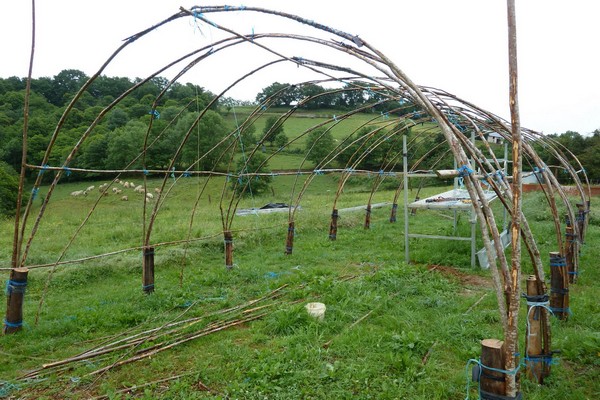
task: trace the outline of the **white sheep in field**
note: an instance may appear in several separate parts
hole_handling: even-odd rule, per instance
[[[112,188],[112,190],[114,194],[118,194],[122,193],[122,190],[118,188]]]
[[[161,192],[161,189],[159,188],[155,188],[154,191],[158,194],[162,193]]]
[[[128,201],[128,196],[124,195],[126,196],[122,196],[120,200],[123,201]]]
[[[148,199],[152,199],[154,198],[153,194],[148,192],[147,194],[146,192],[146,198]]]
[[[142,185],[139,185],[135,187],[134,191],[138,193],[144,193],[144,189]]]
[[[130,188],[134,188],[136,186],[134,182],[129,182],[129,184]]]
[[[99,190],[103,190],[109,186],[109,184],[108,183],[104,183],[99,186]]]
[[[84,190],[87,192],[89,192],[95,189],[95,186],[90,186]]]
[[[129,188],[130,187],[129,182],[126,182],[123,184],[124,188]]]
[[[71,196],[76,197],[80,196],[84,196],[87,195],[87,192],[83,190],[77,190],[79,191],[75,191],[71,192]]]
[[[121,180],[117,178],[116,180],[115,178],[115,182],[117,183],[121,183]]]

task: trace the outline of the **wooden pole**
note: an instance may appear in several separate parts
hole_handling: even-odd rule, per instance
[[[577,221],[579,236],[579,242],[583,244],[585,236],[584,230],[586,214],[584,204],[580,203],[577,203],[576,206],[578,210]]]
[[[565,243],[565,256],[567,267],[567,271],[569,278],[569,283],[575,283],[578,271],[576,252],[575,248],[576,236],[571,226],[567,226],[565,234],[566,238]]]
[[[509,67],[509,102],[511,118],[512,153],[513,162],[512,203],[512,229],[510,282],[505,282],[505,286],[508,290],[507,323],[504,336],[505,344],[505,370],[514,370],[517,366],[516,355],[518,351],[518,317],[520,301],[521,263],[521,241],[522,205],[522,154],[523,150],[518,97],[517,41],[515,0],[507,0],[508,43]],[[519,385],[515,375],[506,375],[506,395],[516,397],[519,392]]]
[[[224,231],[225,256],[225,261],[226,267],[228,270],[233,269],[233,239],[232,232],[230,231]]]
[[[568,273],[565,258],[558,252],[550,252],[551,291],[550,300],[550,307],[553,313],[553,315],[560,319],[567,319],[570,311],[569,308],[569,302]]]
[[[331,217],[330,229],[329,234],[329,239],[332,240],[336,240],[337,236],[337,228],[338,214],[338,210],[334,208]]]
[[[290,221],[292,222],[289,222],[287,235],[286,244],[285,254],[287,255],[291,255],[293,250],[293,244],[295,229],[295,225],[294,221]]]
[[[24,296],[27,284],[28,268],[14,268],[11,272],[6,291],[7,295],[7,308],[3,331],[5,335],[15,333],[22,329],[23,311]]]
[[[143,277],[142,275],[143,284],[142,288],[145,293],[149,294],[154,292],[154,256],[155,252],[154,247],[145,247],[143,251]]]
[[[390,223],[395,223],[397,219],[397,212],[398,204],[393,202],[391,210],[390,219],[389,218]]]
[[[481,398],[484,399],[486,394],[504,396],[506,392],[505,374],[491,369],[504,370],[505,361],[504,358],[504,342],[496,339],[485,339],[481,341],[481,359],[480,386]]]
[[[526,348],[526,365],[528,377],[541,385],[545,377],[549,375],[550,369],[549,357],[550,352],[545,345],[544,340],[545,323],[546,319],[544,314],[548,311],[542,306],[548,303],[548,296],[539,292],[537,279],[535,275],[530,275],[527,279],[527,325]]]
[[[371,219],[371,204],[368,204],[366,208],[365,221],[364,225],[364,229],[370,229]]]

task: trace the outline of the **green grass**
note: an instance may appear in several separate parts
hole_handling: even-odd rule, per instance
[[[335,176],[317,176],[300,202],[302,209],[297,212],[294,254],[283,255],[288,213],[234,218],[235,269],[225,270],[219,201],[224,181],[213,178],[200,198],[190,236],[204,239],[188,245],[158,246],[156,253],[156,293],[143,296],[141,289],[141,256],[138,250],[82,263],[58,267],[49,281],[47,269],[31,269],[24,307],[25,327],[20,334],[0,337],[0,379],[18,386],[1,385],[0,394],[29,398],[86,398],[107,393],[111,398],[128,398],[115,393],[120,389],[182,374],[182,378],[135,391],[136,398],[345,399],[465,399],[465,366],[468,359],[478,357],[480,339],[502,336],[496,301],[489,284],[489,272],[470,268],[469,243],[411,240],[411,252],[416,264],[404,264],[403,214],[400,206],[396,225],[388,223],[389,207],[373,210],[371,230],[363,230],[364,212],[341,213],[337,241],[327,240],[329,221],[337,180]],[[600,394],[600,328],[597,281],[600,277],[593,260],[599,257],[600,226],[594,213],[582,255],[580,281],[570,289],[573,314],[568,321],[553,320],[553,347],[562,351],[544,387],[522,378],[522,390],[527,399],[594,399]],[[119,367],[94,379],[86,374],[120,359],[125,352],[71,365],[69,369],[47,375],[38,380],[18,381],[16,377],[47,362],[64,359],[96,346],[106,337],[130,330],[158,327],[186,312],[185,318],[201,316],[258,298],[283,285],[288,285],[263,318],[195,340],[149,358]],[[115,195],[103,199],[66,254],[66,260],[140,246],[142,227],[141,196],[129,195],[130,201],[121,203]],[[28,265],[54,262],[94,203],[94,197],[73,198],[68,194],[83,184],[65,184],[58,187],[32,247]],[[193,205],[203,180],[182,179],[169,195],[156,223],[151,242],[157,243],[187,238]],[[554,228],[540,194],[527,194],[523,205],[543,255],[555,249]],[[304,178],[277,176],[272,194],[243,200],[239,208],[259,206],[267,202],[290,202],[293,187],[297,193]],[[449,233],[453,222],[432,211],[420,211],[410,219],[411,231]],[[368,179],[346,187],[337,208],[365,205],[369,194]],[[8,220],[0,224],[0,261],[3,267],[10,264],[12,225]],[[324,322],[309,318],[303,307],[308,301],[320,301],[328,306]],[[468,234],[470,227],[466,213],[458,221],[459,234]],[[393,191],[377,192],[372,202],[392,201]],[[456,273],[448,274],[444,268],[430,270],[426,264],[450,265]],[[444,189],[429,187],[420,192],[421,198]],[[44,301],[38,325],[33,322],[42,296]],[[524,332],[524,305],[521,316],[521,344]],[[213,391],[200,391],[198,380]],[[524,256],[524,275],[531,268]],[[475,385],[471,385],[471,397],[476,398]],[[150,187],[158,186],[158,181],[150,181]],[[204,322],[220,320],[216,315]]]

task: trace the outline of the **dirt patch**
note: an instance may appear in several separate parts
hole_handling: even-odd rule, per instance
[[[481,276],[477,275],[473,275],[467,274],[452,267],[440,265],[433,264],[429,264],[427,267],[429,271],[436,271],[440,273],[445,276],[449,276],[454,278],[458,280],[463,286],[468,287],[480,287],[489,288],[493,287],[493,283],[491,278]]]

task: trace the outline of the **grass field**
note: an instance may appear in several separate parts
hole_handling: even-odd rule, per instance
[[[488,271],[470,268],[469,244],[444,241],[411,240],[412,265],[404,263],[403,216],[400,205],[397,224],[389,223],[389,207],[374,209],[371,229],[363,230],[364,212],[341,212],[337,241],[327,239],[337,177],[328,175],[316,177],[301,201],[295,220],[296,230],[293,255],[284,255],[288,214],[236,216],[233,222],[235,269],[225,270],[220,209],[227,211],[228,203],[219,204],[224,181],[214,178],[203,193],[191,224],[194,202],[204,180],[182,179],[169,195],[156,222],[151,242],[161,243],[196,237],[192,243],[157,246],[156,255],[156,292],[145,296],[141,289],[141,252],[137,249],[102,258],[58,267],[50,277],[48,269],[31,269],[24,307],[25,325],[20,334],[0,337],[0,397],[34,399],[105,397],[110,398],[181,399],[221,398],[242,399],[464,399],[467,394],[466,361],[479,356],[481,338],[501,338],[501,325]],[[526,399],[595,399],[600,397],[600,336],[598,268],[600,227],[594,213],[582,255],[580,281],[570,289],[572,315],[568,321],[553,320],[553,348],[562,350],[544,387],[521,377],[522,390]],[[65,253],[65,261],[142,245],[142,199],[131,194],[128,202],[119,201],[117,196],[105,197]],[[55,262],[94,203],[94,196],[73,198],[68,194],[84,184],[60,184],[31,248],[28,265]],[[550,213],[540,194],[526,194],[524,210],[533,227],[542,254],[556,250]],[[272,194],[244,199],[239,208],[257,207],[269,202],[293,203],[303,178],[276,176]],[[421,211],[410,218],[411,231],[450,235],[453,221],[435,212]],[[122,349],[40,371],[36,379],[18,379],[24,374],[45,364],[116,343],[128,343]],[[369,194],[368,181],[347,187],[338,204],[339,209],[366,204]],[[10,265],[12,226],[8,219],[1,224],[0,260],[3,267]],[[116,365],[154,346],[176,343],[183,338],[195,338],[134,362]],[[303,305],[312,301],[323,302],[328,307],[323,322],[307,316]],[[467,214],[458,219],[458,234],[467,235],[471,231]],[[372,203],[391,202],[393,191],[377,192]],[[426,187],[420,197],[444,190]],[[521,319],[521,345],[525,329],[523,304]],[[470,396],[477,399],[476,384],[470,384]],[[531,271],[530,263],[524,258],[524,276]],[[42,299],[38,324],[34,319]],[[139,390],[123,391],[137,385]]]

